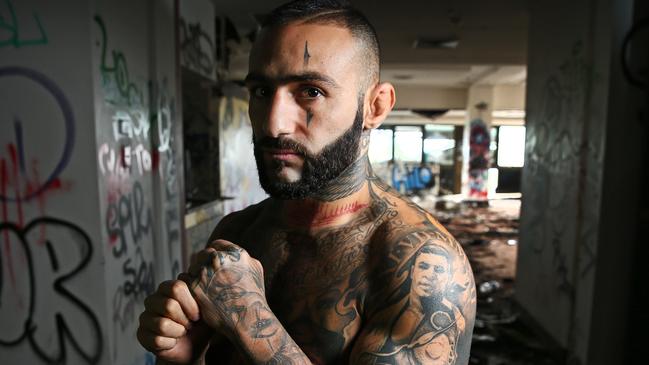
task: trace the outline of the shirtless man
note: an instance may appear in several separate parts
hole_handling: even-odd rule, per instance
[[[181,274],[178,280],[164,282],[145,302],[145,312],[140,316],[139,341],[161,361],[184,364],[204,359],[209,363],[302,364],[468,364],[476,301],[473,276],[464,252],[450,234],[428,213],[394,191],[373,174],[367,155],[370,131],[380,125],[395,104],[394,86],[379,82],[379,51],[375,32],[364,17],[348,5],[333,1],[294,1],[275,10],[261,30],[250,55],[250,71],[245,82],[250,92],[249,112],[254,134],[254,149],[261,183],[271,198],[225,217],[214,230],[207,248],[195,256],[187,273]]]

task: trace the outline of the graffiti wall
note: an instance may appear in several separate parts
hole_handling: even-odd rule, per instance
[[[139,315],[143,309],[144,298],[153,292],[160,281],[174,278],[181,269],[181,216],[179,165],[179,127],[176,103],[176,83],[173,0],[157,2],[152,6],[145,2],[109,1],[98,2],[92,18],[93,52],[98,176],[102,250],[105,256],[106,282],[106,305],[108,309],[108,331],[111,345],[105,348],[114,364],[129,364],[146,354],[135,338]]]
[[[372,167],[376,175],[402,194],[411,195],[423,191],[430,192],[434,194],[438,194],[439,184],[439,166],[434,164],[407,163],[399,161],[395,162],[390,161],[388,162],[372,163]]]
[[[235,97],[222,97],[219,108],[219,124],[221,183],[221,194],[226,198],[223,209],[225,214],[242,209],[263,200],[267,196],[259,184],[258,175],[253,151],[252,138],[252,130],[248,113],[248,101]]]
[[[136,343],[135,332],[144,297],[155,289],[156,282],[173,277],[180,269],[182,232],[180,186],[182,166],[177,151],[182,150],[176,103],[176,79],[173,0],[130,4],[125,1],[66,1],[65,8],[54,2],[2,0],[0,4],[0,329],[0,356],[3,364],[152,364],[155,360]]]
[[[588,85],[605,85],[607,81],[610,55],[605,36],[598,37],[590,31],[608,28],[591,22],[596,21],[587,16],[595,11],[593,2],[576,1],[557,14],[554,7],[538,4],[535,8],[531,26],[530,43],[534,45],[531,49],[528,69],[526,150],[522,181],[521,234],[517,268],[516,298],[529,313],[563,346],[575,357],[586,363],[586,354],[591,321],[601,195],[603,150],[606,110],[606,88]],[[559,18],[552,32],[542,31],[542,25]],[[567,20],[567,14],[580,14]]]
[[[192,1],[180,1],[180,14],[179,25],[181,65],[209,79],[215,80],[216,76],[216,52],[214,36],[215,32],[214,8],[211,2],[207,0],[196,0]]]
[[[59,4],[42,1],[2,0],[0,4],[0,356],[3,364],[86,364],[107,363],[107,320],[103,286],[104,276],[97,202],[99,195],[95,178],[93,108],[92,71],[90,66],[87,4],[83,1],[69,1],[63,13]]]

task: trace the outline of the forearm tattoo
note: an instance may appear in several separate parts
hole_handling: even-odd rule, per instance
[[[203,320],[219,328],[226,328],[225,334],[239,346],[242,354],[253,364],[306,364],[310,361],[291,338],[268,306],[264,293],[263,274],[259,265],[232,265],[244,259],[251,260],[241,248],[214,251],[209,264],[203,266],[199,279],[192,285],[192,291],[199,296],[199,303],[208,301],[209,305],[201,305]]]

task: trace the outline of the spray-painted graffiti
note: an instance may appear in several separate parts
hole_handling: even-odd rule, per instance
[[[376,175],[384,181],[403,194],[414,194],[423,190],[434,189],[436,182],[436,177],[438,174],[438,169],[434,164],[422,163],[407,163],[400,161],[394,162],[391,161],[387,162],[377,163],[371,164]]]
[[[121,138],[127,138],[131,139],[136,138],[143,140],[149,140],[150,123],[142,111],[133,109],[128,112],[121,111],[117,111],[113,117],[113,133],[115,140],[119,140]]]
[[[94,364],[98,362],[103,349],[103,339],[99,321],[89,306],[69,289],[70,283],[84,271],[91,259],[93,252],[93,247],[90,237],[80,228],[72,223],[63,220],[47,217],[41,217],[33,220],[23,227],[7,222],[0,223],[0,230],[5,239],[5,243],[9,243],[9,236],[15,244],[13,253],[7,250],[7,245],[0,252],[0,317],[3,328],[0,334],[0,346],[13,347],[27,341],[34,352],[42,361],[51,364],[61,364],[66,362],[68,345],[87,363]],[[19,278],[14,278],[14,290],[7,291],[5,268],[9,261],[21,261]],[[33,234],[46,225],[49,233],[45,244],[40,244]],[[59,300],[61,304],[56,306],[47,305],[54,299]]]
[[[27,343],[35,355],[45,363],[58,364],[66,363],[71,350],[86,363],[98,363],[103,350],[103,338],[98,319],[82,298],[73,290],[75,283],[86,270],[93,254],[93,246],[89,235],[72,222],[45,216],[45,198],[50,193],[67,188],[60,177],[69,162],[74,148],[75,122],[70,103],[60,88],[48,77],[38,71],[21,67],[1,67],[0,81],[8,86],[0,89],[1,93],[18,88],[46,98],[30,101],[37,102],[43,108],[53,107],[48,115],[48,127],[58,131],[50,136],[50,143],[61,152],[39,148],[28,152],[32,144],[26,142],[27,138],[34,137],[33,128],[25,128],[33,116],[26,110],[19,112],[13,108],[23,104],[13,102],[11,94],[3,94],[3,117],[13,121],[13,133],[4,135],[14,139],[7,143],[8,158],[0,158],[0,196],[2,215],[0,223],[0,234],[3,244],[0,254],[0,322],[2,326],[0,333],[0,347],[13,347]],[[25,216],[34,202],[41,215],[25,224]],[[9,217],[9,204],[15,208],[15,216]],[[48,173],[39,173],[43,166]]]
[[[204,75],[209,76],[213,73],[215,65],[215,52],[214,43],[208,33],[203,30],[199,22],[193,23],[187,23],[181,18],[179,23],[180,31],[180,45],[183,65],[196,70]]]
[[[22,200],[29,200],[43,195],[46,190],[57,188],[60,184],[59,176],[68,164],[74,147],[75,133],[75,127],[74,118],[71,106],[61,89],[50,79],[42,73],[31,69],[20,67],[1,67],[0,72],[0,79],[17,77],[36,84],[48,93],[54,100],[60,111],[63,122],[60,127],[63,132],[64,140],[57,144],[61,147],[60,156],[42,183],[33,183],[37,176],[32,177],[31,184],[28,184],[24,190],[19,190],[12,198],[0,191],[0,201],[7,202],[16,202]],[[19,117],[13,115],[14,123],[15,145],[15,157],[21,173],[26,174],[28,169],[26,164],[27,160],[23,138],[23,124]]]
[[[40,19],[39,15],[35,12],[32,13],[33,22],[38,27],[38,37],[33,37],[25,38],[21,33],[24,33],[24,27],[21,32],[21,25],[12,2],[11,0],[4,0],[4,9],[0,7],[0,48],[12,46],[16,48],[26,47],[24,46],[44,45],[48,43],[48,37]]]
[[[406,194],[412,194],[424,189],[432,188],[434,184],[433,174],[431,169],[426,166],[413,166],[393,164],[392,169],[392,180],[391,178],[392,185],[396,190]]]
[[[109,202],[105,216],[105,227],[109,237],[110,243],[113,247],[113,255],[116,257],[121,257],[128,252],[129,237],[131,242],[138,244],[144,236],[149,234],[151,229],[151,209],[145,205],[144,194],[140,181],[133,184],[132,192],[128,194],[123,194],[114,200]]]
[[[98,43],[101,48],[101,60],[100,69],[102,76],[102,80],[107,102],[112,104],[143,105],[144,99],[142,92],[135,83],[131,81],[126,58],[121,51],[112,50],[111,57],[112,55],[111,64],[108,63],[107,58],[108,41],[106,27],[103,20],[100,16],[96,15],[94,19],[100,30],[101,34],[101,39]]]
[[[100,170],[103,175],[110,174],[108,175],[124,178],[131,176],[133,172],[138,172],[140,176],[152,171],[153,165],[153,160],[150,152],[140,143],[134,147],[127,145],[120,146],[117,150],[104,143],[99,148],[98,158]]]
[[[129,258],[124,261],[122,268],[122,273],[124,278],[124,282],[120,284],[113,297],[113,321],[122,332],[126,331],[134,322],[137,317],[139,308],[145,297],[152,293],[155,289],[155,283],[153,267],[153,262],[145,260],[144,256],[140,247],[137,246],[134,259]]]
[[[163,204],[165,233],[168,246],[169,261],[172,272],[172,277],[176,277],[180,270],[180,263],[178,258],[175,254],[180,246],[180,217],[179,192],[176,162],[176,154],[174,148],[174,127],[173,119],[176,115],[175,99],[170,95],[167,78],[163,78],[158,86],[152,87],[151,94],[154,101],[151,116],[152,124],[157,125],[158,135],[157,148],[158,160],[162,161],[160,168],[160,178],[164,185],[164,193]]]
[[[470,145],[469,168],[469,198],[487,199],[488,187],[487,183],[488,177],[488,172],[490,156],[490,136],[489,131],[485,123],[480,119],[476,119],[470,122],[470,134],[469,139]]]

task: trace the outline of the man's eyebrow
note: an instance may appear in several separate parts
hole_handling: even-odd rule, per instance
[[[254,82],[266,83],[283,84],[294,82],[323,82],[335,88],[340,88],[339,84],[337,83],[331,78],[323,74],[316,72],[307,72],[296,74],[283,75],[277,78],[271,78],[261,74],[252,72],[248,74],[245,79],[246,84]]]

